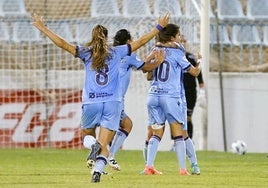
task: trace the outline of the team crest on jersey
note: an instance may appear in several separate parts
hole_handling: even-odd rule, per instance
[[[95,98],[95,93],[89,93],[89,98]]]

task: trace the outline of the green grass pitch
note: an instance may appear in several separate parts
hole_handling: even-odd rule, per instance
[[[123,150],[119,151],[116,157],[122,169],[120,172],[114,171],[107,166],[105,170],[109,172],[109,175],[102,175],[101,182],[96,184],[90,183],[91,177],[89,169],[87,169],[85,159],[89,151],[82,149],[73,150],[65,149],[0,149],[0,188],[36,188],[34,187],[42,188],[93,187],[114,188],[171,188],[175,187],[188,188],[222,187],[226,188],[241,187],[259,187],[268,188],[268,158],[266,153],[248,153],[245,155],[238,155],[230,153],[207,151],[198,151],[197,154],[201,171],[201,175],[197,176],[180,176],[178,173],[178,165],[175,152],[163,151],[158,152],[155,163],[155,167],[159,170],[163,172],[163,175],[140,175],[139,172],[145,168],[141,151],[133,151]]]

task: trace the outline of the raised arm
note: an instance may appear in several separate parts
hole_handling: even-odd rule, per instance
[[[159,17],[158,19],[158,23],[156,27],[154,28],[148,33],[142,36],[138,39],[137,40],[130,43],[132,51],[134,51],[138,49],[149,41],[156,35],[158,34],[159,30],[163,29],[168,23],[169,21],[170,14],[168,13],[163,17]]]
[[[45,24],[44,19],[43,17],[38,15],[35,12],[32,16],[33,23],[32,24],[38,29],[54,43],[54,44],[70,53],[73,55],[75,55],[76,51],[76,47],[75,45],[68,42],[60,36],[55,33],[48,28]]]

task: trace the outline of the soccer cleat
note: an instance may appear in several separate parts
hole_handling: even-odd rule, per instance
[[[109,161],[109,166],[113,169],[119,171],[121,170],[120,166],[114,158],[110,158]]]
[[[191,167],[191,174],[196,175],[200,175],[200,169],[198,165],[196,164],[192,164]]]
[[[92,169],[94,165],[97,157],[100,153],[101,151],[101,147],[100,143],[97,142],[91,146],[91,151],[88,156],[87,159],[87,167],[91,169],[91,167]]]
[[[95,171],[92,176],[91,183],[96,183],[100,182],[101,173],[99,172],[97,172]]]
[[[147,175],[162,175],[163,173],[157,170],[153,167],[150,167],[146,166],[144,170],[144,174]]]
[[[180,175],[190,175],[186,169],[180,168],[180,172],[179,170]]]

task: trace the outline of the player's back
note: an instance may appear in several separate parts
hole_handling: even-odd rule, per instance
[[[173,97],[179,97],[180,95],[181,90],[182,74],[183,70],[187,70],[191,65],[187,60],[185,57],[184,51],[183,50],[179,48],[162,47],[158,47],[155,49],[163,49],[165,52],[165,58],[164,62],[155,69],[153,75],[153,80],[149,91],[149,95],[155,95]]]
[[[91,103],[101,102],[114,101],[121,101],[121,96],[119,90],[120,77],[119,74],[120,61],[124,56],[128,55],[129,49],[127,45],[123,45],[110,49],[110,57],[106,59],[105,65],[103,69],[99,71],[92,69],[91,50],[83,47],[78,48],[78,57],[83,60],[85,68],[84,67],[85,73],[85,80],[82,97],[82,101],[84,104]]]

